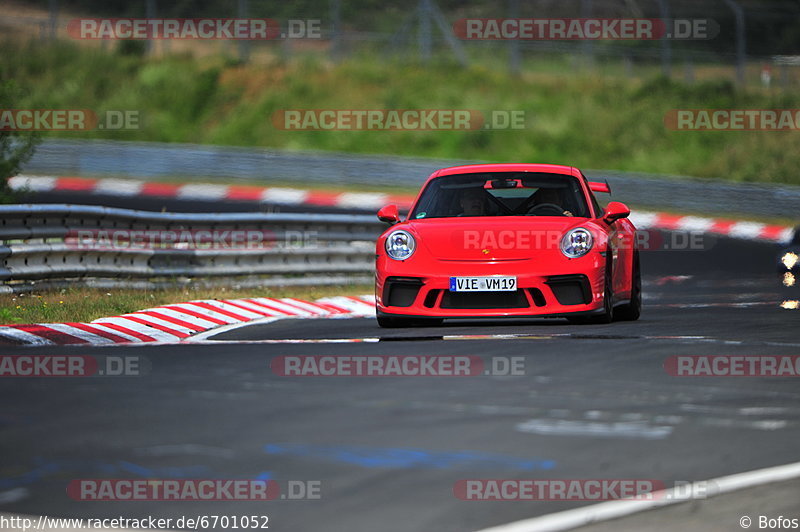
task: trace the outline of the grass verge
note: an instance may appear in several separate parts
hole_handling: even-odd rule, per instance
[[[261,297],[291,297],[308,300],[337,295],[360,295],[373,293],[374,289],[372,285],[355,284],[351,285],[311,287],[267,287],[259,289],[203,288],[179,288],[149,291],[126,289],[105,290],[79,287],[67,289],[19,294],[0,294],[0,324],[58,323],[69,322],[88,322],[102,317],[119,315],[161,305],[200,299],[227,299]]]

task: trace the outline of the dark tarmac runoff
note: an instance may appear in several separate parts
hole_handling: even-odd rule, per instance
[[[102,357],[138,357],[143,369],[140,376],[0,379],[0,513],[86,518],[93,517],[269,516],[269,530],[345,532],[473,531],[593,504],[586,501],[470,501],[454,496],[454,485],[466,479],[656,479],[668,486],[680,481],[698,481],[797,462],[800,436],[800,381],[794,377],[676,377],[664,368],[669,357],[684,355],[800,355],[800,310],[786,310],[775,270],[776,246],[720,238],[706,251],[642,252],[645,298],[641,321],[586,326],[572,325],[563,320],[469,321],[419,329],[380,329],[373,319],[289,319],[230,330],[201,343],[123,347],[2,347],[2,354],[87,354]],[[800,518],[798,480],[788,480],[658,509],[586,527],[580,530],[741,530],[739,519],[747,514],[758,529],[758,516]],[[474,355],[482,357],[522,357],[523,374],[458,377],[289,377],[277,375],[269,365],[277,357],[293,355]],[[263,479],[276,481],[284,494],[292,482],[319,485],[319,497],[262,501],[76,501],[66,490],[75,479],[167,479]]]

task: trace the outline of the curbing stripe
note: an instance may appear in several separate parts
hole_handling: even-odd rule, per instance
[[[260,306],[271,312],[272,316],[287,316],[291,314],[288,311],[277,308],[262,301],[258,301],[258,298],[251,298],[244,301],[256,305]]]
[[[195,321],[199,325],[206,327],[212,327],[227,324],[228,322],[211,317],[200,312],[197,312],[196,309],[187,309],[185,305],[169,305],[167,306],[159,307],[157,310],[180,319],[194,323]],[[157,309],[149,309],[153,311]]]
[[[115,324],[107,323],[101,323],[93,322],[90,324],[82,324],[85,325],[89,325],[99,331],[105,331],[123,338],[124,341],[129,342],[148,341],[146,342],[155,341],[152,338],[139,334],[132,330]]]
[[[274,315],[273,313],[267,311],[267,309],[259,307],[244,300],[224,300],[225,303],[264,317],[270,317]]]
[[[19,325],[13,326],[13,328],[45,338],[55,344],[61,345],[84,344],[88,344],[89,342],[75,335],[56,330],[43,324],[33,324],[31,325]]]
[[[196,301],[189,304],[202,308],[204,313],[212,313],[222,316],[224,317],[219,319],[226,319],[227,323],[247,321],[250,319],[240,315],[211,304],[206,300],[202,301]]]
[[[212,316],[207,312],[199,310],[196,306],[189,303],[181,303],[177,304],[169,305],[166,307],[172,309],[176,312],[179,312],[185,315],[197,317],[217,325],[222,325],[230,323],[230,319],[216,315]],[[157,307],[160,309],[165,307]]]
[[[46,325],[51,329],[76,337],[90,344],[103,345],[117,343],[103,336],[86,330],[80,327],[76,327],[71,323],[59,324],[61,323],[52,323]]]
[[[149,318],[154,318],[169,323],[173,330],[176,326],[179,328],[187,329],[190,334],[201,331],[204,327],[195,323],[173,316],[171,312],[167,310],[160,309],[160,311],[150,310],[134,313],[140,316],[146,316]]]
[[[37,345],[41,346],[46,345],[53,345],[56,343],[51,340],[23,330],[18,329],[12,326],[8,326],[0,328],[0,337],[9,338],[14,344],[23,345]]]
[[[124,315],[125,318],[143,325],[151,327],[160,331],[182,339],[191,335],[181,327],[180,329],[174,324],[160,320],[159,319],[144,313],[139,313],[136,315]]]
[[[266,306],[271,307],[279,311],[289,315],[298,315],[305,316],[312,315],[312,313],[306,310],[286,303],[280,300],[269,298],[255,298],[254,301],[260,302]]]
[[[401,209],[408,210],[416,197],[409,195],[392,195],[379,193],[337,192],[279,187],[265,187],[234,185],[200,184],[188,183],[184,184],[149,182],[125,179],[94,179],[74,177],[31,176],[21,175],[9,179],[8,184],[15,190],[26,189],[41,192],[57,190],[76,191],[127,196],[141,195],[184,199],[249,201],[255,203],[274,203],[292,205],[310,205],[346,208],[377,209],[388,203],[396,203]],[[631,214],[631,219],[639,229],[698,230],[743,239],[788,242],[794,232],[792,227],[773,226],[752,222],[679,215],[644,211],[637,211]]]
[[[206,299],[204,303],[215,309],[218,312],[227,312],[231,317],[238,316],[239,321],[249,321],[256,318],[260,318],[265,315],[260,314],[235,305],[232,305],[226,301],[219,301],[212,299]]]
[[[4,339],[15,345],[46,345],[77,344],[100,345],[162,342],[199,341],[229,329],[256,323],[266,323],[287,318],[358,317],[374,315],[374,301],[372,296],[346,297],[323,298],[316,301],[307,301],[294,298],[260,298],[225,300],[200,300],[161,306],[119,316],[101,318],[90,323],[66,323],[0,326],[0,344]]]
[[[123,332],[127,332],[136,337],[142,342],[174,341],[174,337],[168,333],[166,333],[146,323],[144,324],[137,320],[132,320],[127,316],[114,317],[102,318],[91,323],[100,324],[113,328],[121,328]]]
[[[292,305],[301,309],[307,310],[312,313],[319,315],[326,315],[331,313],[329,310],[322,306],[315,303],[307,302],[293,298],[282,298],[281,301],[287,304]]]

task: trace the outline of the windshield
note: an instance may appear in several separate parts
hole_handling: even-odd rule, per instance
[[[579,180],[567,175],[547,173],[514,172],[461,174],[439,177],[428,184],[409,219],[488,216],[561,216],[590,217],[589,211]]]

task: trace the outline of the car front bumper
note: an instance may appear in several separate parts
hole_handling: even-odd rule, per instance
[[[590,314],[603,311],[606,259],[604,253],[591,252],[584,257],[540,264],[532,259],[497,261],[479,261],[437,260],[427,262],[423,268],[408,261],[395,261],[379,255],[377,262],[376,289],[377,313],[382,316],[395,317],[463,318],[478,317],[533,317]],[[449,292],[450,278],[456,276],[517,276],[517,292]]]

